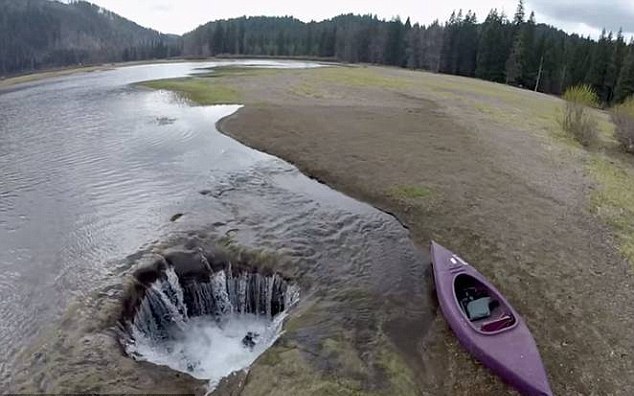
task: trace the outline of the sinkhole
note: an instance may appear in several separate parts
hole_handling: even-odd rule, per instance
[[[288,311],[299,299],[299,287],[289,279],[268,269],[262,269],[241,260],[231,260],[228,254],[215,251],[210,252],[199,248],[194,250],[174,250],[158,256],[152,263],[137,270],[133,275],[133,281],[124,299],[120,322],[121,334],[120,341],[126,352],[132,358],[170,367],[199,379],[209,380],[212,388],[224,377],[235,371],[247,368],[280,336],[284,319]]]

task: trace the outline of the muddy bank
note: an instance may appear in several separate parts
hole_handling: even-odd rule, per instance
[[[503,115],[505,103],[523,99],[527,106],[558,107],[555,99],[471,80],[382,68],[372,68],[349,71],[316,70],[222,80],[241,93],[247,106],[219,123],[219,129],[248,145],[283,158],[297,165],[303,172],[343,192],[395,214],[410,230],[417,245],[424,248],[432,237],[459,252],[499,286],[525,318],[538,343],[556,394],[587,393],[631,394],[634,389],[631,354],[634,349],[634,312],[630,301],[632,290],[632,273],[626,260],[619,254],[609,230],[588,211],[588,194],[596,186],[584,175],[584,153],[553,143],[530,119],[511,127],[494,113],[482,111],[476,106],[496,106]],[[386,326],[406,342],[399,348],[417,379],[418,392],[426,394],[505,394],[508,389],[465,354],[455,341],[441,317],[437,317],[429,330],[408,333],[408,326]],[[268,376],[285,378],[286,367],[272,365],[265,370],[257,365],[244,388],[258,395],[257,386],[249,380],[266,371]],[[355,317],[364,313],[351,311]]]

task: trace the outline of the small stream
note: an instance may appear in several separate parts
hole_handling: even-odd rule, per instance
[[[40,391],[128,391],[126,378],[135,378],[136,363],[111,344],[117,333],[104,332],[90,321],[110,321],[113,315],[106,307],[120,306],[125,293],[125,282],[149,255],[161,254],[184,241],[215,241],[226,238],[246,248],[272,252],[285,260],[278,268],[306,286],[311,295],[343,296],[349,291],[368,296],[365,304],[333,312],[333,324],[364,328],[370,325],[375,312],[392,312],[386,320],[398,327],[410,322],[423,323],[432,315],[424,284],[425,257],[410,241],[408,232],[392,217],[307,178],[285,161],[248,148],[216,131],[214,123],[238,110],[239,106],[192,107],[170,93],[135,88],[132,83],[150,79],[184,76],[200,68],[245,63],[275,67],[312,67],[317,65],[292,62],[230,62],[145,65],[64,77],[24,85],[0,93],[0,289],[2,324],[0,328],[0,389]],[[203,312],[203,306],[182,302],[170,319],[177,327],[159,326],[155,335],[144,326],[135,326],[137,344],[127,346],[127,354],[152,360],[205,379],[216,379],[239,367],[247,366],[280,335],[282,311],[260,314],[237,303],[235,293],[224,312]],[[202,358],[209,355],[199,341],[206,339],[220,340],[235,362]],[[262,341],[244,355],[244,332],[258,333]],[[171,358],[176,352],[199,357],[178,361]],[[174,328],[195,338],[174,337]],[[105,352],[89,359],[85,357],[101,347]],[[318,340],[318,334],[307,333],[305,341]],[[214,320],[203,323],[200,317],[212,315]],[[236,275],[225,271],[224,282]],[[157,348],[156,340],[168,341]],[[118,382],[107,382],[115,375]]]

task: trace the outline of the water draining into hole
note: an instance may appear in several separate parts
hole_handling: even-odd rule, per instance
[[[128,355],[138,360],[144,360],[190,374],[198,379],[208,379],[213,387],[222,378],[235,371],[246,368],[280,336],[284,319],[288,309],[299,300],[299,288],[276,272],[262,273],[255,268],[232,268],[230,262],[212,266],[202,252],[180,252],[175,255],[161,258],[152,265],[136,272],[133,289],[124,305],[128,306],[121,321],[124,329],[122,342]]]

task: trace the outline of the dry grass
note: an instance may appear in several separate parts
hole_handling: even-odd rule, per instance
[[[592,193],[591,200],[593,209],[613,230],[618,240],[620,249],[623,255],[629,259],[630,263],[634,263],[634,170],[631,165],[616,159],[612,159],[604,154],[595,154],[592,159],[589,166],[590,174],[600,187]]]
[[[634,153],[634,96],[625,101],[624,103],[617,106],[611,111],[612,119],[615,125],[615,137],[616,139],[626,152]]]
[[[386,77],[373,69],[361,67],[329,67],[327,68],[321,68],[314,71],[315,75],[320,79],[330,82],[360,87],[367,87],[388,88],[397,89],[406,87],[407,81],[403,79],[393,78]]]
[[[412,82],[418,89],[424,88],[431,98],[439,92],[452,92],[455,100],[465,103],[491,121],[514,128],[520,127],[545,138],[548,145],[558,145],[573,157],[584,157],[587,153],[574,136],[564,130],[560,121],[565,112],[565,102],[556,98],[494,83],[460,77],[427,73],[414,73],[421,77]],[[610,226],[616,236],[620,250],[629,261],[634,264],[634,163],[607,154],[615,152],[614,148],[619,140],[618,131],[607,112],[585,107],[583,116],[592,120],[594,131],[592,141],[596,149],[606,154],[594,154],[586,169],[589,176],[597,184],[597,188],[589,198],[590,208],[604,222]]]
[[[490,121],[512,128],[519,127],[544,138],[547,145],[557,145],[573,158],[585,158],[588,154],[579,141],[571,134],[565,131],[560,121],[565,113],[565,102],[557,98],[495,83],[454,76],[417,72],[412,74],[415,78],[407,79],[407,84],[417,90],[423,90],[430,99],[446,99],[446,93],[451,93],[451,100],[467,108],[471,108]],[[618,136],[618,130],[607,112],[585,107],[583,116],[592,120],[594,131],[592,139],[595,150],[606,154],[590,154],[592,159],[586,167],[586,172],[598,186],[589,198],[590,208],[604,222],[610,226],[616,236],[620,250],[629,261],[634,264],[634,162],[618,158],[610,154],[618,151],[613,149],[619,144],[623,144],[623,138]],[[392,190],[390,195],[403,197],[409,195],[407,190]],[[586,104],[592,105],[592,98],[587,98]]]

